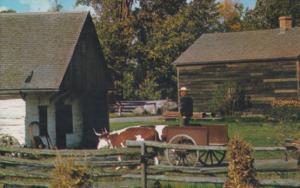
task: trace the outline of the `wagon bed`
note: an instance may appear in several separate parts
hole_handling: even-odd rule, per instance
[[[180,134],[184,134],[188,135],[194,139],[197,145],[226,145],[228,142],[228,126],[226,125],[194,125],[196,126],[192,126],[180,127],[170,126],[166,127],[163,131],[163,135],[166,135],[163,137],[163,141],[167,142],[171,141],[169,140],[176,135]]]
[[[203,146],[222,145],[226,145],[228,141],[228,125],[196,125],[198,126],[176,127],[173,126],[167,127],[163,130],[163,141],[173,144],[179,144],[198,145]],[[198,162],[205,166],[215,166],[220,165],[223,161],[226,155],[226,151],[216,151],[212,150],[202,151],[192,151],[173,149],[168,149],[165,151],[165,155],[169,163],[169,164],[177,166],[194,166],[198,164]]]

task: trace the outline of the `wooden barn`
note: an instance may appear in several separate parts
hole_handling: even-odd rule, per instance
[[[93,22],[89,13],[85,12],[71,12],[69,13],[16,13],[0,14],[0,96],[7,98],[13,98],[20,96],[25,100],[26,104],[25,131],[25,144],[29,147],[35,147],[38,141],[42,141],[47,148],[50,143],[59,148],[95,148],[98,140],[92,129],[98,130],[109,126],[107,93],[106,66]]]
[[[300,65],[299,61],[300,49],[300,28],[292,28],[292,21],[290,17],[280,17],[280,28],[276,29],[240,32],[204,34],[191,45],[174,63],[177,67],[178,81],[178,87],[186,86],[191,90],[190,92],[194,100],[194,110],[199,111],[209,111],[209,104],[216,90],[222,85],[227,82],[236,82],[244,86],[247,97],[250,97],[253,111],[267,109],[271,101],[275,99],[299,99],[300,95],[299,85],[300,79]]]

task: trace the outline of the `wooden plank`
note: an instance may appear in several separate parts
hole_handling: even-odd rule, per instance
[[[145,143],[142,143],[141,146],[141,157],[142,155],[141,164],[141,180],[142,188],[147,188],[147,160],[145,156],[146,156],[146,147]]]
[[[275,79],[265,79],[262,81],[266,83],[273,82],[286,82],[293,81],[297,81],[297,78],[277,78]]]
[[[24,167],[33,168],[39,168],[50,169],[54,168],[55,162],[54,160],[36,160],[20,159],[12,157],[8,158],[9,157],[0,157],[0,166]],[[105,167],[124,166],[132,166],[139,165],[141,161],[136,160],[128,161],[90,161],[76,160],[74,161],[76,165],[84,165],[88,162],[91,165],[95,167]]]
[[[134,149],[134,150],[126,148],[109,149],[105,149],[97,150],[96,149],[92,150],[53,150],[43,149],[23,148],[18,148],[0,147],[0,152],[5,154],[6,153],[18,153],[25,157],[26,156],[35,158],[44,157],[44,158],[55,157],[58,155],[64,157],[74,157],[79,156],[83,157],[88,156],[102,156],[121,155],[136,155],[140,154],[138,150]]]
[[[300,100],[300,63],[298,60],[296,63],[297,77],[297,84],[298,96],[298,100]]]
[[[200,166],[194,167],[180,166],[160,165],[152,165],[148,167],[150,168],[148,169],[157,170],[161,173],[168,172],[178,172],[190,174],[222,174],[227,173],[227,166],[211,167],[206,167]],[[263,160],[256,160],[255,162],[255,166],[256,172],[298,172],[297,160],[290,160],[286,161],[280,160],[267,160],[269,161]]]
[[[276,97],[268,97],[262,96],[250,95],[251,99],[251,101],[259,101],[270,102],[276,99],[274,98]]]
[[[226,178],[222,177],[194,177],[180,176],[176,176],[156,175],[150,175],[147,177],[149,180],[168,181],[180,182],[195,183],[207,183],[220,184],[224,184],[226,180]],[[266,186],[275,186],[284,187],[299,188],[300,186],[300,181],[289,179],[278,179],[270,180],[262,179],[264,180],[259,180],[259,185]],[[140,175],[132,174],[122,175],[123,178],[138,179],[142,177]]]
[[[225,182],[226,178],[207,177],[200,177],[202,178],[196,177],[178,176],[174,176],[156,175],[149,175],[147,176],[148,180],[168,181],[182,182],[193,183],[207,183],[222,184]],[[122,176],[124,178],[136,179],[140,179],[141,177],[140,175],[132,174],[127,174]]]
[[[276,89],[278,90],[274,90],[274,93],[298,93],[298,90],[296,89],[280,89],[282,90]]]
[[[129,147],[141,147],[142,144],[145,144],[145,146],[150,147],[160,148],[171,149],[175,149],[194,150],[202,151],[213,150],[226,151],[228,147],[224,146],[204,146],[194,145],[176,144],[171,144],[159,142],[151,141],[133,141],[127,140],[125,144]],[[284,147],[254,147],[254,150],[257,151],[286,151],[286,148]]]

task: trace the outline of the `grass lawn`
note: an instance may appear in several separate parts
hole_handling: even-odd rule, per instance
[[[229,127],[229,137],[231,138],[235,135],[241,136],[244,140],[250,143],[254,146],[283,146],[286,138],[290,138],[295,139],[300,137],[300,122],[288,123],[274,123],[266,122],[259,120],[254,120],[230,119],[228,120],[217,120],[193,121],[192,124],[227,124]],[[173,126],[178,125],[178,121],[169,121],[160,120],[156,121],[133,122],[117,123],[111,123],[110,125],[112,130],[116,130],[130,126],[143,125],[171,125]],[[265,152],[263,153],[256,153],[255,157],[264,158],[280,158],[284,157],[283,152]]]

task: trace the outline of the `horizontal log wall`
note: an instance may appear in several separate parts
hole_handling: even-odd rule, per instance
[[[189,88],[194,101],[194,111],[209,111],[209,104],[213,97],[214,92],[222,85],[228,82],[235,82],[243,84],[247,96],[250,96],[254,112],[255,111],[267,108],[271,101],[275,99],[298,99],[299,93],[299,63],[292,61],[282,61],[278,62],[266,62],[244,63],[219,64],[188,66],[181,66],[177,67],[179,83],[179,87],[185,86]]]

